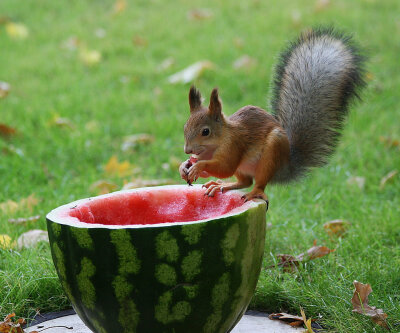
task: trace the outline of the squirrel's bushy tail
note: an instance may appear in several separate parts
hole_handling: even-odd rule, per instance
[[[344,119],[347,113],[349,103],[354,97],[358,97],[358,91],[364,84],[363,76],[364,72],[364,59],[349,37],[334,31],[333,29],[318,29],[305,32],[282,53],[280,62],[277,66],[273,85],[272,108],[275,115],[286,131],[290,142],[290,162],[288,168],[274,179],[278,181],[288,181],[293,180],[301,176],[310,168],[324,165],[336,147]]]

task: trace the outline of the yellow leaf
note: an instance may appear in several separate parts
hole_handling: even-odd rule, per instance
[[[381,179],[380,184],[380,189],[382,190],[386,185],[387,184],[393,181],[393,180],[398,173],[398,170],[393,170],[390,172]]]
[[[82,48],[80,52],[80,58],[83,63],[88,66],[92,66],[96,65],[101,62],[102,58],[102,56],[100,52],[96,50],[89,50],[85,48]]]
[[[71,120],[67,118],[63,117],[62,117],[58,114],[54,114],[52,118],[48,121],[48,125],[54,127],[67,128],[73,130],[75,127]]]
[[[305,325],[307,329],[306,332],[307,333],[313,333],[312,327],[311,324],[312,321],[311,318],[307,320],[306,317],[305,313],[303,309],[304,308],[300,308],[302,317]]]
[[[127,4],[126,0],[118,0],[114,3],[113,14],[115,14],[116,15],[122,13],[124,11],[125,11]]]
[[[18,202],[16,202],[12,200],[7,200],[6,202],[0,203],[0,210],[4,212],[2,213],[8,214],[12,214],[18,211],[27,210],[31,212],[35,206],[39,203],[39,199],[37,198],[36,198],[35,194],[31,194],[31,195],[25,198],[23,198]]]
[[[12,242],[12,240],[10,236],[5,234],[0,234],[0,249],[9,249],[15,246],[15,242]]]
[[[90,186],[90,191],[99,194],[105,194],[113,191],[117,189],[118,187],[115,183],[105,180],[100,180],[98,181],[97,181]]]
[[[8,22],[5,26],[6,31],[10,38],[14,39],[18,39],[21,40],[27,38],[29,34],[29,32],[28,28],[24,25],[20,23]]]
[[[133,170],[133,165],[132,165],[127,161],[119,162],[116,156],[115,155],[110,158],[110,159],[104,167],[105,172],[109,175],[116,175],[121,177],[126,176],[132,174]]]

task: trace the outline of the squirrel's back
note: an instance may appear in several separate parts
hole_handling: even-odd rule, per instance
[[[344,119],[347,113],[349,103],[354,97],[358,97],[357,92],[364,85],[363,76],[364,59],[349,37],[345,36],[330,29],[319,29],[308,31],[304,33],[284,51],[277,66],[273,86],[272,108],[275,116],[287,132],[290,144],[290,162],[287,168],[274,177],[274,181],[288,181],[298,178],[310,168],[324,165],[336,147]]]

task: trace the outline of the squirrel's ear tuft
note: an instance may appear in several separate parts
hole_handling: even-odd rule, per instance
[[[221,119],[222,115],[222,103],[220,98],[219,97],[218,92],[218,88],[214,88],[211,93],[209,108],[209,112],[211,116],[214,120],[218,121]]]
[[[195,86],[192,85],[189,92],[189,99],[190,111],[191,113],[197,111],[201,109],[202,98],[199,90],[196,89]]]

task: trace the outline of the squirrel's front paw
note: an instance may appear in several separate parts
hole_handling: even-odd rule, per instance
[[[200,175],[200,174],[204,169],[202,163],[198,162],[191,166],[188,172],[187,179],[191,182],[195,182],[198,178]]]

